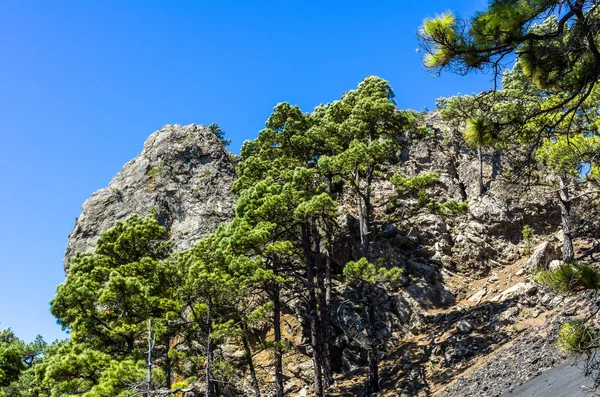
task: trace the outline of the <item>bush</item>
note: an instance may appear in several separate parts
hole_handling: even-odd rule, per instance
[[[564,323],[560,326],[559,333],[556,342],[557,346],[566,352],[575,354],[584,353],[595,347],[593,345],[598,333],[596,329],[586,326],[584,322],[580,320],[575,320]]]
[[[455,216],[461,213],[465,213],[469,211],[468,201],[461,202],[453,200],[449,200],[441,203],[436,201],[432,201],[424,206],[433,213],[437,214],[445,218],[451,216]]]
[[[532,228],[528,225],[525,225],[522,230],[522,236],[525,243],[525,253],[528,257],[531,253],[531,249],[533,236],[533,232]]]
[[[421,190],[433,185],[439,181],[439,175],[436,173],[423,173],[413,177],[404,177],[398,174],[392,176],[390,181],[395,187],[398,193],[402,195],[413,192],[418,192]]]
[[[228,138],[226,138],[225,133],[220,127],[219,125],[213,122],[207,127],[220,141],[225,147],[229,146],[231,144],[232,140]]]
[[[589,265],[584,264],[582,265],[578,265],[578,269],[579,285],[585,289],[600,289],[600,272],[593,267]]]
[[[534,277],[537,281],[550,286],[561,291],[570,291],[576,289],[600,289],[600,272],[592,266],[585,264],[573,263],[564,265],[554,271],[546,270],[541,270],[536,273]]]
[[[540,270],[534,275],[534,279],[539,282],[561,291],[566,291],[570,290],[573,286],[574,281],[575,277],[575,271],[573,267],[569,265],[565,265],[554,271],[546,270]]]

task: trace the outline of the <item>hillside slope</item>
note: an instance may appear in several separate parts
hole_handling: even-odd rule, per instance
[[[388,167],[389,174],[400,172],[409,176],[424,172],[436,172],[440,181],[427,191],[439,201],[452,200],[468,202],[469,212],[446,216],[425,211],[414,211],[416,198],[406,199],[394,206],[381,206],[373,249],[382,257],[387,254],[388,265],[405,269],[398,289],[381,291],[380,309],[377,314],[377,337],[386,352],[382,359],[382,395],[495,396],[518,387],[539,373],[560,364],[566,359],[552,344],[559,321],[587,309],[587,296],[570,297],[574,304],[565,305],[562,298],[534,282],[531,276],[532,271],[558,258],[558,211],[550,198],[537,190],[521,190],[504,182],[501,176],[505,166],[502,152],[486,155],[484,170],[488,191],[480,197],[477,190],[477,158],[457,140],[447,139],[453,135],[434,113],[425,116],[432,138],[412,144],[403,163]],[[230,191],[235,175],[235,157],[227,152],[217,138],[206,127],[169,125],[152,134],[145,143],[142,153],[124,166],[107,187],[96,192],[87,200],[70,236],[65,256],[65,270],[74,252],[91,250],[101,232],[133,213],[144,215],[153,211],[166,228],[178,251],[190,247],[201,237],[232,217],[235,198]],[[357,255],[356,221],[349,203],[345,233],[339,236],[332,256],[337,266],[334,335],[335,339],[336,385],[330,395],[348,396],[361,394],[365,360],[356,342],[360,335],[360,317],[353,305],[355,291],[339,274],[343,263]],[[306,350],[306,329],[301,305],[291,302],[286,309],[286,320],[282,332],[295,346],[285,357],[286,388],[291,396],[309,394],[311,363]],[[525,224],[534,229],[536,250],[527,260],[521,232]],[[375,187],[375,204],[384,203],[394,193],[390,183],[380,182]],[[257,357],[258,367],[270,365],[270,356],[264,354]],[[268,370],[258,374],[266,383],[271,382]],[[235,355],[236,346],[231,346],[229,354]],[[588,246],[581,240],[582,250]]]

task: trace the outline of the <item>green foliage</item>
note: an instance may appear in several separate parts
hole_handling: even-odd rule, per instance
[[[598,330],[588,326],[582,320],[574,320],[561,324],[556,342],[557,346],[568,353],[577,354],[585,353],[596,346],[598,334]]]
[[[475,148],[480,148],[492,146],[496,138],[496,132],[482,117],[477,119],[468,119],[466,128],[463,132],[463,137],[468,146]]]
[[[466,125],[463,135],[468,145],[480,148],[493,142],[495,147],[509,150],[513,153],[510,176],[531,184],[531,178],[522,178],[525,169],[536,172],[540,163],[548,170],[557,175],[565,186],[575,181],[582,182],[582,172],[590,169],[589,175],[594,179],[598,174],[599,134],[598,110],[600,71],[596,27],[600,21],[600,14],[591,0],[573,2],[551,1],[511,1],[495,0],[489,2],[488,8],[465,21],[459,21],[450,13],[424,20],[419,35],[425,54],[423,61],[428,68],[439,71],[446,69],[462,74],[475,70],[489,69],[497,77],[502,77],[501,90],[492,90],[475,95],[445,99],[438,102],[444,119],[455,119],[454,126]],[[512,70],[503,72],[502,60],[513,55],[517,58]],[[539,178],[548,179],[549,172]]]
[[[600,289],[600,272],[595,268],[589,265],[585,264],[576,264],[571,266],[577,266],[577,271],[578,285],[585,289]]]
[[[540,270],[533,276],[537,281],[550,286],[560,291],[570,291],[576,289],[600,289],[600,272],[590,265],[577,263],[565,264],[553,271],[547,270]]]
[[[19,378],[4,387],[0,386],[0,397],[38,397],[42,394],[39,393],[39,388],[36,383],[34,368],[30,368],[21,372]]]
[[[591,163],[595,165],[594,162],[595,158],[600,151],[600,136],[592,135],[588,132],[566,136],[560,136],[555,139],[545,140],[537,152],[537,157],[541,162],[557,172],[564,175],[569,175],[575,178],[579,178],[582,174],[584,168]]]
[[[413,177],[404,177],[398,174],[393,175],[390,180],[390,181],[394,186],[399,194],[405,194],[421,190],[433,185],[439,181],[439,174],[435,173],[423,173]]]
[[[116,267],[140,261],[145,258],[152,258],[156,260],[166,259],[171,253],[171,243],[167,239],[166,229],[160,225],[153,215],[142,217],[134,214],[123,222],[118,221],[115,225],[100,236],[95,253],[100,261],[108,261],[109,266]],[[93,269],[85,266],[85,255],[78,255],[71,267],[69,272],[82,272]]]
[[[561,291],[570,291],[574,286],[575,282],[575,276],[576,272],[574,267],[569,265],[565,265],[553,271],[543,269],[538,271],[534,275],[534,279],[539,282],[545,284]]]
[[[40,365],[35,368],[36,380],[42,390],[46,391],[50,396],[81,395],[87,397],[102,397],[123,396],[131,394],[130,386],[142,381],[145,375],[143,361],[136,362],[130,359],[115,360],[110,355],[84,346],[72,341],[68,342],[59,344],[50,349],[47,356]]]
[[[47,345],[39,334],[34,341],[30,343],[26,343],[21,340],[9,329],[0,331],[0,397],[30,397],[37,396],[33,379],[33,366],[39,363]]]
[[[10,329],[7,329],[0,332],[0,386],[7,386],[18,378],[21,372],[26,369],[23,354],[24,356],[25,344],[14,335]]]
[[[426,189],[439,181],[439,175],[436,173],[424,173],[411,177],[404,177],[398,174],[393,175],[390,181],[395,187],[399,197],[405,197],[415,193],[417,194],[417,203],[420,208],[425,208],[432,212],[444,217],[457,215],[461,213],[468,212],[468,202],[460,202],[453,200],[449,200],[441,203],[430,199]]]
[[[123,222],[119,222],[100,237],[94,254],[77,254],[71,262],[67,280],[57,288],[57,294],[51,303],[51,310],[65,328],[69,329],[74,340],[85,342],[92,334],[94,342],[99,348],[130,351],[138,345],[138,339],[145,331],[147,317],[160,317],[171,305],[168,286],[173,269],[169,265],[162,262],[170,253],[171,245],[166,239],[165,229],[161,227],[153,216],[139,217],[134,215]]]
[[[414,123],[416,119],[414,113],[397,111],[393,98],[394,94],[388,82],[375,76],[370,76],[361,82],[356,90],[349,91],[340,100],[316,110],[314,118],[320,123],[309,132],[325,144],[323,148],[332,154],[319,157],[319,166],[327,172],[347,178],[347,183],[352,184],[354,180],[348,177],[350,172],[358,172],[361,178],[370,179],[370,173],[375,172],[380,165],[391,159],[400,142],[397,137],[405,134]]]
[[[477,144],[477,131],[492,138],[480,140],[480,144],[492,142],[496,147],[511,151],[513,155],[512,166],[518,170],[527,167],[533,172],[540,171],[535,166],[540,164],[563,178],[580,179],[584,170],[591,168],[592,177],[598,168],[598,155],[600,151],[600,139],[598,135],[598,125],[597,94],[592,93],[578,106],[579,112],[571,115],[564,111],[565,94],[538,90],[525,75],[521,64],[518,61],[513,70],[505,73],[503,80],[503,89],[493,93],[484,93],[473,96],[454,97],[438,100],[443,118],[453,123],[455,128],[459,129],[462,122],[472,123],[475,118],[479,127],[472,125],[464,131],[465,139],[472,145]]]
[[[596,33],[589,34],[600,21],[600,15],[590,0],[573,2],[545,1],[511,1],[493,0],[486,9],[468,20],[460,22],[449,12],[424,21],[419,34],[425,53],[424,64],[434,70],[448,69],[461,74],[474,70],[491,69],[497,77],[502,77],[502,90],[494,90],[476,95],[441,100],[442,117],[460,119],[468,125],[463,134],[466,142],[473,147],[489,146],[491,142],[505,147],[526,146],[522,162],[541,161],[560,174],[578,178],[585,163],[591,163],[593,173],[598,152],[598,100],[600,93],[596,84],[600,75]],[[501,74],[502,58],[516,54],[516,63],[512,70]]]
[[[449,69],[458,73],[465,74],[472,70],[492,69],[497,73],[503,58],[515,54],[524,67],[527,76],[541,87],[555,87],[570,92],[578,91],[583,94],[585,86],[592,84],[596,77],[585,74],[585,70],[592,71],[598,70],[594,58],[595,44],[584,32],[592,30],[599,18],[592,1],[565,2],[544,0],[534,1],[511,1],[495,0],[490,2],[487,9],[478,13],[469,20],[459,22],[453,14],[449,12],[424,20],[419,32],[420,41],[425,53],[423,61],[425,66],[433,70]]]
[[[531,253],[531,249],[533,236],[533,232],[532,228],[528,225],[525,225],[522,230],[522,235],[523,239],[525,242],[525,253],[528,257]]]
[[[338,100],[321,106],[308,114],[287,103],[278,104],[255,140],[244,142],[236,171],[239,177],[233,188],[238,197],[235,218],[204,237],[188,250],[173,255],[166,231],[152,215],[141,217],[135,215],[115,225],[101,235],[94,252],[76,255],[71,261],[68,275],[51,302],[51,310],[72,340],[50,346],[34,367],[6,353],[7,363],[17,365],[14,374],[7,370],[11,386],[30,379],[35,394],[53,396],[78,395],[89,397],[137,395],[143,382],[147,349],[147,324],[152,323],[152,384],[160,390],[190,385],[206,376],[216,382],[228,383],[238,370],[239,361],[223,361],[219,346],[226,341],[248,342],[248,332],[281,326],[281,315],[288,297],[298,297],[309,303],[313,326],[329,322],[322,286],[331,285],[332,269],[324,270],[335,236],[340,211],[347,210],[341,193],[348,191],[360,209],[361,237],[368,237],[375,212],[371,199],[373,181],[384,177],[385,165],[397,162],[399,153],[407,139],[422,137],[423,128],[416,128],[416,122],[423,115],[396,109],[393,92],[388,82],[371,75]],[[361,285],[396,281],[402,276],[399,268],[385,269],[385,258],[369,261],[368,239],[363,238],[365,258],[347,263],[343,271],[348,280],[359,280]],[[399,194],[417,194],[438,181],[438,174],[429,173],[410,178],[395,176],[393,180]],[[271,350],[276,359],[292,348],[291,341],[277,335],[252,346],[245,343],[244,360],[252,360],[252,350],[263,348]],[[219,126],[213,123],[208,127],[226,147],[230,143]],[[148,188],[163,168],[159,166],[148,170]],[[443,204],[437,210],[452,212],[461,205]],[[321,348],[319,340],[310,340],[314,348]],[[425,192],[423,207],[430,204]],[[174,374],[185,381],[175,383]]]
[[[273,302],[268,302],[264,304],[257,307],[249,313],[246,317],[245,321],[249,328],[254,329],[260,329],[265,326],[267,321],[271,317],[273,308]]]
[[[439,215],[443,217],[455,216],[469,211],[469,206],[467,201],[449,200],[441,203],[434,201],[429,202],[424,206],[430,211]]]
[[[232,379],[235,374],[236,370],[235,366],[228,362],[220,360],[213,363],[213,375],[218,379],[226,379],[224,380]]]
[[[219,125],[213,122],[207,127],[220,141],[225,147],[229,146],[232,142],[230,138],[226,138],[225,133],[220,127]]]
[[[148,171],[148,176],[152,178],[159,175],[161,171],[162,171],[164,167],[162,166],[155,166]]]
[[[395,268],[387,269],[380,263],[370,263],[366,258],[362,258],[357,261],[351,261],[346,264],[343,271],[344,276],[348,279],[352,281],[356,280],[370,283],[389,282],[397,281],[401,277],[402,269],[394,267]]]
[[[425,189],[420,189],[418,192],[417,197],[418,205],[421,207],[426,207],[430,202],[429,196],[428,195]]]
[[[16,337],[10,329],[0,331],[0,397],[37,397],[39,389],[35,381],[34,374],[34,367],[42,361],[47,345],[39,334],[34,341],[30,343],[26,343]]]
[[[340,200],[342,191],[346,192],[352,208],[352,215],[359,219],[362,252],[365,257],[369,256],[369,237],[374,216],[372,197],[374,181],[384,177],[384,166],[397,161],[406,137],[420,135],[423,129],[415,129],[416,120],[422,116],[410,111],[400,111],[395,107],[394,94],[388,82],[378,77],[369,76],[360,83],[356,89],[346,92],[339,100],[318,106],[311,114],[304,113],[296,106],[285,103],[278,103],[256,140],[244,142],[237,168],[238,179],[234,185],[234,191],[239,195],[234,223],[244,231],[237,241],[232,239],[231,246],[236,254],[244,252],[245,259],[236,258],[232,263],[260,263],[255,272],[265,278],[262,286],[276,303],[282,290],[301,296],[309,304],[311,327],[319,326],[317,316],[325,316],[324,321],[329,321],[318,301],[316,283],[323,283],[323,270],[319,264],[333,241],[338,211],[347,209]],[[394,278],[398,269],[388,271],[364,260],[349,263],[346,268],[347,277],[361,277],[364,283],[379,278]],[[276,356],[285,352],[288,343],[284,340],[267,342],[264,347],[272,350]],[[317,351],[322,348],[313,334],[310,345]],[[258,309],[244,318],[248,325],[253,322],[253,313],[261,313],[262,309]],[[274,322],[280,315],[279,303],[273,306]],[[426,183],[425,176],[411,185]],[[306,277],[302,283],[298,283],[299,274]]]
[[[459,35],[457,31],[457,21],[455,16],[451,12],[446,12],[431,18],[425,19],[420,29],[421,36],[427,38],[432,41],[441,43],[448,42],[458,45]],[[423,61],[426,67],[431,68],[436,68],[440,65],[448,65],[452,60],[453,53],[446,47],[440,45],[437,49],[426,54]]]
[[[134,215],[123,222],[118,222],[110,229],[101,235],[94,253],[76,255],[71,262],[66,281],[58,287],[56,296],[51,303],[51,311],[71,335],[71,342],[58,347],[56,356],[51,356],[44,362],[47,367],[43,385],[59,393],[85,394],[91,396],[119,395],[117,388],[125,389],[120,379],[137,373],[138,361],[143,360],[147,348],[144,338],[147,331],[147,320],[152,317],[159,350],[167,350],[169,336],[172,332],[168,318],[179,312],[180,305],[176,298],[176,270],[170,262],[165,261],[171,253],[171,244],[167,240],[166,231],[152,215],[141,217]]]
[[[529,225],[525,225],[522,230],[522,236],[525,241],[531,240],[533,237],[533,230]]]

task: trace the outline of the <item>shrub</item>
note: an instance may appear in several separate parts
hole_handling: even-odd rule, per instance
[[[154,167],[148,171],[148,175],[149,177],[153,177],[157,175],[162,171],[163,167],[164,166],[156,166]]]
[[[423,173],[413,177],[404,177],[398,174],[392,176],[390,181],[394,185],[396,189],[399,194],[405,194],[417,191],[417,192],[438,182],[439,180],[439,175],[435,173]]]
[[[525,225],[522,230],[522,236],[525,243],[525,255],[529,256],[531,253],[531,249],[533,236],[533,232],[532,228],[528,225]]]
[[[219,125],[213,122],[207,127],[220,141],[225,147],[229,146],[231,144],[232,140],[228,138],[226,138],[225,133],[220,127]]]
[[[586,264],[573,263],[564,265],[554,271],[546,270],[541,270],[536,273],[534,277],[537,281],[550,286],[561,291],[570,291],[578,288],[585,289],[600,289],[600,274],[596,268]]]
[[[418,203],[420,207],[425,207],[429,202],[429,198],[425,189],[420,189],[418,192]]]
[[[436,201],[432,201],[425,205],[428,210],[445,218],[449,216],[455,216],[461,213],[468,212],[469,209],[468,202],[464,201],[449,200],[442,203]]]
[[[589,265],[585,264],[579,264],[581,265],[576,265],[578,270],[578,282],[581,287],[585,289],[600,289],[600,272],[595,268]]]
[[[587,351],[591,348],[593,348],[594,341],[597,336],[597,331],[593,328],[586,326],[584,322],[580,320],[574,320],[561,324],[556,342],[557,346],[563,350],[570,353],[583,353]]]

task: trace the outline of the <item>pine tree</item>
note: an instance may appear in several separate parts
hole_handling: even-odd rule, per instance
[[[356,90],[349,91],[338,101],[333,103],[324,110],[325,114],[322,119],[332,132],[335,137],[327,140],[331,148],[329,155],[324,155],[319,158],[319,168],[324,173],[332,175],[334,179],[342,181],[351,189],[356,205],[360,231],[360,243],[362,257],[369,258],[369,251],[371,224],[373,213],[372,194],[373,182],[377,177],[381,166],[393,158],[400,144],[400,138],[414,125],[415,119],[413,113],[396,110],[394,99],[394,94],[388,82],[375,76],[370,76],[361,82]]]
[[[545,140],[537,152],[537,158],[546,166],[555,173],[558,180],[558,189],[556,189],[561,216],[561,221],[563,240],[562,259],[566,264],[575,260],[573,244],[572,206],[574,201],[586,196],[599,194],[596,176],[599,164],[596,159],[600,151],[600,137],[583,131],[576,135],[566,136]],[[575,195],[571,193],[574,187],[584,190]]]
[[[325,283],[320,263],[320,251],[321,231],[318,226],[319,219],[330,214],[307,214],[308,204],[316,195],[327,196],[320,185],[315,168],[318,156],[314,142],[307,135],[311,119],[297,107],[282,102],[276,106],[266,125],[255,141],[246,143],[242,150],[242,161],[238,167],[239,181],[235,187],[243,192],[240,196],[238,215],[252,218],[256,217],[255,210],[262,215],[261,219],[280,225],[290,246],[299,249],[289,251],[287,260],[289,265],[303,263],[306,275],[305,284],[301,290],[305,295],[307,303],[315,374],[314,380],[315,394],[319,396],[323,394],[323,374],[327,386],[332,382],[329,353],[324,328],[330,315],[326,307]],[[259,207],[249,207],[246,203],[261,203]],[[273,204],[278,205],[276,212]]]
[[[260,219],[277,219],[276,224],[286,225],[287,240],[302,251],[293,254],[303,262],[306,275],[304,289],[307,301],[313,361],[315,371],[314,386],[316,395],[323,395],[323,385],[328,386],[332,383],[329,328],[331,312],[331,252],[333,228],[337,205],[333,197],[337,196],[338,184],[346,184],[350,187],[357,205],[361,236],[361,253],[368,258],[371,223],[374,215],[371,201],[372,187],[382,165],[395,158],[403,134],[414,125],[414,113],[397,111],[393,101],[393,93],[388,83],[376,77],[369,77],[362,82],[357,89],[346,93],[341,100],[318,108],[310,115],[303,114],[300,109],[285,103],[277,105],[267,124],[256,140],[244,144],[236,188],[240,194],[238,214],[245,213],[247,203],[273,200],[279,210],[287,208],[284,214],[272,210]],[[289,219],[290,211],[295,215]]]
[[[10,328],[0,331],[0,397],[23,397],[32,395],[33,391],[31,386],[24,380],[31,378],[33,371],[33,365],[38,363],[47,345],[44,341],[42,337],[38,335],[32,343],[26,343],[17,337]]]
[[[426,67],[434,71],[449,70],[463,75],[475,70],[491,70],[498,78],[502,75],[504,67],[515,54],[522,64],[526,77],[539,87],[551,91],[556,98],[556,107],[563,110],[565,120],[578,111],[582,103],[593,93],[600,74],[600,53],[597,42],[598,38],[597,27],[600,20],[595,0],[506,1],[502,0],[492,0],[486,10],[476,13],[470,20],[459,21],[452,12],[446,12],[432,18],[425,19],[418,34],[425,55],[423,60]],[[553,111],[550,107],[542,112]]]
[[[138,360],[143,360],[147,349],[145,338],[148,319],[153,319],[161,353],[157,360],[162,363],[162,370],[167,374],[166,379],[170,383],[171,364],[167,358],[170,340],[175,332],[169,325],[166,314],[178,308],[175,294],[175,270],[167,260],[172,247],[167,238],[166,231],[152,215],[141,217],[134,215],[119,223],[101,235],[94,253],[78,254],[73,258],[66,281],[58,287],[56,296],[51,303],[51,311],[71,335],[71,342],[61,347],[61,355],[67,355],[70,348],[76,357],[80,357],[91,366],[98,360],[98,365],[109,372],[121,365],[137,365]],[[69,388],[81,380],[81,375],[75,372],[72,379],[58,374],[66,372],[63,368],[66,363],[58,357],[48,361],[49,368],[57,368],[46,374],[47,384],[52,378],[58,388]],[[86,381],[90,389],[105,387],[98,382],[109,382],[100,374]]]
[[[469,119],[467,122],[467,126],[463,133],[463,137],[466,143],[471,147],[476,148],[478,157],[479,167],[479,194],[483,195],[485,191],[485,186],[483,182],[483,152],[484,148],[492,145],[494,141],[493,130],[487,125],[483,119]]]
[[[352,261],[347,263],[344,268],[344,276],[349,280],[358,283],[358,295],[363,299],[359,302],[363,310],[362,316],[366,327],[366,341],[363,346],[367,354],[368,368],[365,395],[369,396],[380,391],[379,378],[379,351],[376,340],[375,323],[375,312],[377,308],[374,297],[373,288],[387,282],[397,281],[401,274],[401,269],[397,268],[387,269],[383,266],[384,258],[374,265],[364,257],[357,261]]]
[[[216,330],[220,328],[223,333],[223,328],[229,324],[230,313],[227,309],[237,298],[237,280],[229,273],[224,260],[223,251],[219,249],[217,236],[209,235],[203,238],[192,248],[178,255],[177,263],[179,268],[186,274],[185,283],[182,289],[183,294],[181,298],[185,301],[198,334],[203,336],[205,348],[204,352],[205,392],[205,397],[213,397],[217,396],[218,387],[214,373],[216,343],[219,339]]]
[[[296,230],[298,226],[293,217],[298,194],[288,183],[283,184],[268,176],[265,180],[256,183],[241,192],[237,207],[237,217],[241,218],[252,228],[254,233],[261,239],[252,248],[256,257],[260,258],[267,272],[262,274],[271,276],[265,280],[266,290],[273,304],[273,313],[275,376],[278,395],[283,395],[283,374],[282,359],[284,344],[281,334],[281,319],[282,305],[281,298],[283,281],[298,270],[300,255],[298,245],[294,243],[296,239]]]

